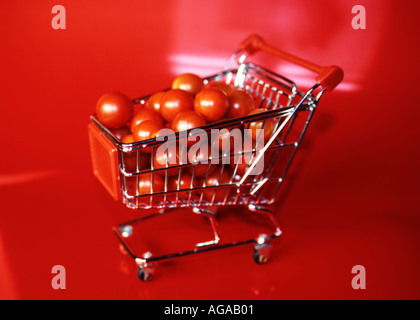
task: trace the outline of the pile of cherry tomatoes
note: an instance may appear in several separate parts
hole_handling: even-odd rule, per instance
[[[155,93],[148,98],[143,105],[134,105],[131,99],[119,92],[105,94],[99,100],[96,107],[96,115],[98,120],[113,133],[115,137],[124,143],[131,143],[151,139],[157,137],[161,129],[169,128],[176,132],[202,127],[204,125],[241,117],[265,111],[261,109],[255,109],[253,97],[247,92],[233,87],[223,82],[213,81],[206,83],[197,75],[190,73],[184,73],[175,78],[169,90]],[[175,169],[157,170],[152,179],[151,173],[139,174],[139,194],[147,194],[164,191],[165,177],[175,177],[167,180],[167,190],[173,190],[188,189],[199,186],[208,186],[231,183],[232,173],[228,168],[221,171],[216,169],[217,165],[199,164],[186,168],[178,178],[179,170]],[[129,170],[140,170],[149,168],[152,160],[154,169],[167,168],[167,163],[179,163],[178,152],[169,151],[162,156],[166,159],[159,159],[155,153],[150,158],[151,148],[142,148],[140,154],[140,160],[136,156],[132,163],[132,168],[129,168],[129,162],[125,162]],[[255,131],[264,125],[264,141],[270,136],[275,126],[275,121],[272,117],[263,121],[257,121],[249,123],[248,128],[253,140],[256,139]],[[209,200],[214,197],[214,201],[220,201],[223,193],[214,194],[214,190],[204,196]],[[248,164],[237,165],[237,174],[243,174]],[[196,155],[197,162],[209,159],[201,157],[199,150]],[[189,193],[185,192],[184,197],[188,197]],[[223,135],[219,139],[224,139]]]

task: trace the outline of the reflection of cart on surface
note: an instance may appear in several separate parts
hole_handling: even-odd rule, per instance
[[[211,152],[207,164],[192,161],[155,167],[153,159],[154,150],[166,142],[156,138],[144,141],[131,143],[121,143],[92,115],[89,131],[94,171],[96,176],[115,199],[120,199],[131,209],[154,209],[158,212],[121,225],[115,228],[115,232],[125,252],[132,256],[139,268],[138,275],[141,280],[150,280],[157,262],[180,256],[244,244],[254,244],[254,260],[258,263],[265,263],[269,256],[272,239],[282,234],[276,218],[268,207],[273,203],[320,99],[324,92],[332,89],[341,82],[343,75],[341,69],[334,67],[321,67],[287,54],[264,43],[260,37],[252,35],[241,44],[241,49],[234,53],[223,71],[218,74],[205,78],[205,82],[216,80],[245,90],[252,95],[256,108],[263,109],[263,112],[239,118],[217,122],[201,127],[209,135],[216,129],[226,129],[231,133],[236,129],[244,131],[253,123],[259,122],[261,130],[265,128],[269,120],[272,124],[270,132],[261,145],[256,144],[246,150],[227,152],[231,150],[220,150],[216,156]],[[208,218],[212,229],[212,239],[197,243],[190,249],[157,256],[147,250],[138,255],[127,240],[131,237],[137,224],[156,217],[174,209],[188,206],[195,213]],[[216,214],[219,206],[244,206],[249,210],[266,216],[272,224],[272,232],[260,234],[251,239],[226,242],[220,236]],[[317,73],[316,83],[308,91],[300,91],[293,81],[255,64],[247,62],[247,56],[259,50],[266,51]],[[146,194],[139,192],[139,182],[144,174],[151,178],[151,192]],[[178,182],[182,175],[187,169],[193,179],[185,186]],[[190,131],[175,133],[172,138],[175,142],[179,142],[187,137]],[[231,162],[232,158],[246,156],[252,160],[242,164]],[[160,178],[163,182],[163,189],[153,190],[154,180]],[[216,182],[206,186],[206,177],[211,174],[216,177]],[[134,100],[143,105],[149,96]],[[178,179],[177,188],[169,188],[172,181]],[[148,154],[142,152],[143,147],[153,151]],[[254,170],[263,163],[262,170]]]

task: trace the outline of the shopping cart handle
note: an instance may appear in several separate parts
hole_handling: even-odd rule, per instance
[[[258,51],[264,51],[284,59],[316,73],[319,75],[315,79],[317,82],[319,84],[328,91],[332,91],[343,79],[344,75],[342,69],[336,66],[331,66],[323,67],[290,54],[285,52],[265,43],[265,42],[260,36],[256,34],[252,34],[240,43],[240,48],[246,52],[247,54],[251,55]]]

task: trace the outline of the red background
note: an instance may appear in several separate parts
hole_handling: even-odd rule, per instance
[[[418,186],[420,161],[418,120],[420,112],[417,94],[419,68],[418,25],[419,4],[412,1],[302,1],[70,1],[10,1],[0,3],[0,51],[1,99],[0,136],[2,148],[0,166],[0,298],[21,299],[287,299],[420,299],[420,227]],[[163,266],[154,280],[148,283],[137,281],[135,264],[120,252],[111,228],[115,223],[134,218],[139,214],[114,201],[93,176],[86,128],[99,96],[111,90],[119,90],[134,98],[168,87],[175,74],[191,70],[204,76],[219,71],[241,40],[252,33],[258,33],[269,43],[322,65],[335,64],[344,68],[345,80],[334,92],[324,96],[292,168],[292,173],[279,198],[277,215],[284,230],[283,236],[274,243],[272,258],[266,265],[258,266],[251,260],[251,247],[239,247],[180,259]],[[66,8],[66,30],[53,30],[51,8],[58,3]],[[366,7],[366,30],[354,30],[351,25],[353,6],[358,4]],[[351,269],[355,264],[366,267],[366,290],[353,290]],[[51,286],[53,265],[63,265],[66,269],[66,290],[54,290]],[[167,217],[173,231],[162,235],[172,242],[172,237],[188,236],[183,219]]]

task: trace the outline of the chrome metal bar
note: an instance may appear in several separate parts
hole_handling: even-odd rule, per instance
[[[216,222],[215,215],[216,213],[209,210],[204,209],[196,207],[192,209],[194,213],[201,215],[207,218],[209,221],[211,225],[213,233],[214,238],[213,239],[208,241],[202,242],[196,244],[196,247],[202,247],[212,245],[219,243],[220,239],[220,237],[218,231],[217,220]]]

